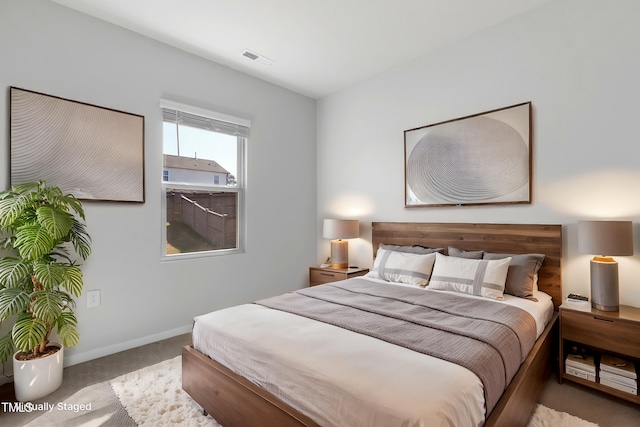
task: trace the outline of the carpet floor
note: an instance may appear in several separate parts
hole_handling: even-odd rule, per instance
[[[37,402],[67,403],[65,410],[50,413],[52,417],[65,415],[69,418],[59,425],[91,427],[96,426],[114,426],[123,427],[154,424],[142,424],[135,410],[126,411],[127,399],[133,398],[120,391],[120,399],[112,382],[138,377],[157,363],[177,363],[182,346],[190,343],[190,334],[179,336],[66,368],[63,385],[60,389]],[[574,426],[631,427],[640,425],[640,406],[586,388],[569,382],[558,384],[555,374],[548,381],[539,401],[538,414],[531,422],[530,427],[544,427],[573,426],[572,422],[581,421]],[[0,412],[0,426],[7,427],[54,425],[59,419],[42,420],[36,424],[29,424],[42,415],[36,411],[28,413],[11,413],[2,408]],[[180,378],[172,380],[168,377],[156,381],[173,392],[167,395],[174,399],[190,398],[179,388]],[[192,413],[198,415],[188,424],[180,423],[172,425],[217,426],[210,417],[204,418],[195,402],[191,401],[197,408]],[[159,410],[162,414],[176,411],[175,404],[165,404]],[[149,402],[139,405],[143,412],[148,412],[154,417],[152,406]],[[91,411],[80,410],[79,406],[91,402]],[[569,414],[589,421],[594,424],[587,424]],[[174,369],[175,374],[179,376],[179,369]],[[3,403],[9,399],[3,396]],[[74,408],[79,410],[74,414]],[[180,404],[185,408],[189,406]]]

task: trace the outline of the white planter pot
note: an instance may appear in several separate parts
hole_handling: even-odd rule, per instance
[[[58,389],[62,383],[63,375],[63,362],[64,350],[63,346],[57,343],[50,343],[49,346],[57,346],[61,349],[54,354],[38,359],[23,361],[19,361],[14,357],[20,352],[15,352],[13,359],[13,369],[15,396],[18,401],[31,401],[47,395]]]

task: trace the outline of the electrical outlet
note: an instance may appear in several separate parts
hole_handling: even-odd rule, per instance
[[[87,291],[87,308],[89,308],[96,307],[101,305],[101,291],[99,290],[89,290],[91,291]]]

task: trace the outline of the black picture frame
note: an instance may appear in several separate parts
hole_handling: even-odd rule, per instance
[[[10,86],[10,185],[45,180],[50,185],[58,186],[65,194],[70,193],[82,200],[110,201],[144,203],[145,199],[144,170],[144,116],[116,110]]]
[[[405,207],[456,206],[498,204],[531,204],[531,168],[532,162],[531,101],[502,108],[424,126],[404,131]]]

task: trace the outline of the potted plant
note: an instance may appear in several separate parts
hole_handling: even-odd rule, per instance
[[[14,383],[16,398],[21,401],[32,400],[46,395],[58,388],[62,381],[62,362],[64,346],[75,346],[79,340],[76,318],[73,311],[75,304],[74,296],[80,297],[83,287],[83,276],[76,262],[78,256],[84,260],[89,256],[91,241],[84,223],[84,213],[81,202],[72,195],[66,195],[57,187],[48,185],[43,181],[18,185],[0,193],[0,228],[3,233],[0,239],[0,247],[11,254],[0,259],[0,321],[16,318],[11,331],[0,339],[0,362],[5,363],[16,347],[17,351],[14,355]],[[61,346],[49,342],[51,331],[56,331]],[[37,375],[44,370],[47,375]]]

